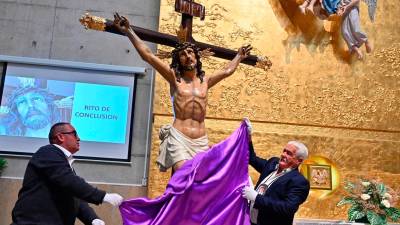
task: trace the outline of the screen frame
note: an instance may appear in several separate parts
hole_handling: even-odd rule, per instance
[[[125,164],[131,162],[133,143],[134,119],[135,110],[137,82],[138,75],[146,75],[147,71],[146,68],[140,67],[117,66],[111,65],[78,62],[57,60],[43,59],[8,56],[0,55],[0,63],[3,67],[1,75],[0,92],[0,100],[2,99],[7,69],[9,63],[30,65],[35,66],[44,66],[53,67],[59,69],[63,68],[93,71],[115,72],[121,74],[125,74],[122,76],[133,76],[133,85],[131,105],[130,122],[127,131],[129,132],[128,139],[128,149],[126,158],[117,158],[86,156],[73,156],[80,161],[96,161],[114,163],[121,163]],[[6,151],[0,149],[0,155],[22,157],[31,157],[35,152],[26,152]]]
[[[1,82],[0,85],[0,104],[1,106],[1,102],[3,94],[5,80],[8,63],[7,62],[3,62],[1,77],[0,82]]]

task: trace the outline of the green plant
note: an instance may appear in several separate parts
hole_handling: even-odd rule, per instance
[[[398,196],[391,188],[387,187],[382,183],[365,179],[361,179],[358,183],[346,182],[345,187],[346,190],[349,194],[349,196],[344,196],[342,200],[337,203],[337,206],[348,204],[352,205],[348,210],[348,221],[354,221],[359,220],[366,217],[371,225],[386,225],[389,217],[395,223],[400,217],[400,210],[394,207],[395,203],[398,198]]]
[[[7,161],[5,159],[1,158],[0,159],[0,175],[3,170],[7,165]]]

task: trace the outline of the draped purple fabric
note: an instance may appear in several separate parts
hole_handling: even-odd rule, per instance
[[[120,206],[120,210],[124,225],[250,225],[249,210],[247,200],[241,197],[241,191],[243,187],[249,183],[248,178],[248,162],[249,158],[248,139],[246,124],[242,122],[241,126],[227,139],[215,145],[206,152],[198,153],[192,160],[188,160],[171,178],[163,195],[155,199],[139,198],[124,201]]]

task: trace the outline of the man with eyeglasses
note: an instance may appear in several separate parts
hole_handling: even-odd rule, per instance
[[[114,206],[119,206],[124,199],[118,194],[114,193],[107,193],[94,187],[89,184],[82,178],[77,176],[71,165],[73,161],[72,155],[78,151],[80,139],[76,131],[72,125],[68,123],[56,123],[51,128],[48,136],[50,144],[42,147],[33,155],[27,166],[25,173],[22,187],[19,192],[18,199],[12,212],[13,225],[25,225],[29,224],[42,225],[74,225],[77,217],[80,220],[86,225],[105,225],[104,221],[99,218],[91,207],[89,207],[88,202],[96,205],[107,202]]]

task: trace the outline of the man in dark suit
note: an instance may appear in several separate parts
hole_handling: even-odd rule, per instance
[[[109,194],[90,185],[83,179],[75,174],[75,172],[71,166],[73,160],[71,156],[79,150],[79,137],[76,131],[72,125],[68,123],[56,123],[51,128],[49,134],[50,145],[43,146],[33,155],[27,166],[25,173],[22,187],[18,195],[18,199],[12,212],[13,225],[74,225],[76,218],[80,219],[85,225],[105,225],[104,221],[100,220],[92,208],[90,208],[87,202],[97,204],[107,202],[117,207],[123,200],[120,195],[113,193]]]
[[[268,160],[257,157],[254,151],[252,142],[250,140],[250,153],[249,162],[252,167],[261,174],[254,190],[253,188],[246,186],[242,192],[242,196],[250,201],[251,205],[250,207],[251,221],[253,225],[292,225],[294,216],[299,207],[307,198],[310,188],[309,182],[304,177],[298,170],[298,166],[308,157],[308,150],[306,146],[300,142],[296,141],[289,141],[284,148],[280,158],[274,156]],[[251,132],[251,125],[247,119],[249,129]]]

